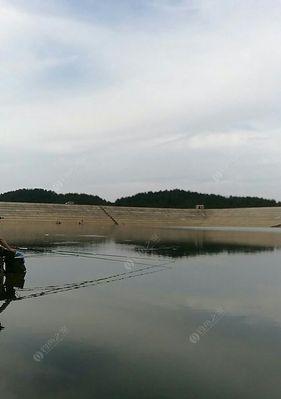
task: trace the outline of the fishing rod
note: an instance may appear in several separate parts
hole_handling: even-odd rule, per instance
[[[111,257],[124,258],[128,259],[128,256],[124,255],[115,254],[107,253],[103,253],[97,252],[99,253],[91,252],[75,251],[57,250],[56,250],[57,252],[64,253],[70,253],[74,255],[78,254],[79,255],[86,255],[103,256]],[[132,258],[140,260],[147,259],[147,257],[139,257],[135,256]]]
[[[87,256],[87,255],[92,256],[102,256],[111,257],[124,258],[128,259],[128,256],[124,255],[105,253],[100,253],[84,251],[77,251],[57,250],[41,248],[32,248],[20,247],[17,249],[24,251],[36,252],[41,253],[53,253],[55,254],[60,253],[64,253],[71,254],[74,256],[84,255]],[[147,259],[146,257],[137,257],[135,256],[132,258],[140,260]]]
[[[117,255],[115,259],[100,256],[88,255],[77,255],[69,253],[62,253],[58,251],[56,251],[56,254],[63,256],[76,256],[80,258],[93,259],[104,260],[112,262],[118,262],[118,263],[127,261],[131,261],[135,264],[133,265],[139,265],[150,266],[150,264],[137,261],[134,260],[137,258],[133,257],[123,257],[120,259],[119,260]],[[164,264],[168,264],[171,262],[168,262],[159,264],[161,266],[166,265]],[[157,264],[155,264],[153,265],[157,267]],[[145,259],[147,258],[142,258]]]
[[[36,251],[40,253],[48,253],[56,255],[65,256],[73,256],[81,258],[92,259],[103,260],[113,262],[124,262],[125,260],[132,261],[135,265],[139,265],[150,266],[150,264],[137,261],[140,259],[143,260],[147,260],[147,257],[130,257],[122,255],[108,254],[103,254],[87,252],[78,252],[59,250],[46,249],[22,248],[18,248],[21,250]],[[171,263],[169,262],[158,264],[160,266]],[[159,262],[159,258],[154,260]],[[29,255],[25,255],[28,257]]]

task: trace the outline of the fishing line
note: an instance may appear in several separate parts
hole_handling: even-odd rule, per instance
[[[90,286],[94,286],[98,285],[131,278],[159,272],[160,271],[167,270],[167,268],[161,268],[163,269],[149,271],[142,273],[140,273],[129,275],[131,273],[124,273],[114,276],[110,276],[103,278],[83,282],[79,283],[74,283],[71,285],[66,285],[52,289],[44,291],[37,293],[31,294],[14,299],[14,301],[19,301],[21,300],[35,298],[53,294],[70,291],[81,288],[84,288]]]
[[[134,265],[145,266],[138,269],[115,274],[97,279],[83,281],[79,283],[74,282],[61,285],[60,284],[45,286],[19,289],[18,291],[25,292],[30,292],[40,290],[44,290],[39,293],[35,293],[16,299],[18,300],[26,298],[38,297],[40,296],[58,292],[62,292],[92,285],[95,285],[112,281],[120,280],[150,273],[148,270],[156,268],[161,268],[152,272],[160,271],[166,269],[170,265],[175,262],[175,260],[168,262],[157,264],[152,264],[134,261],[134,259],[146,259],[145,257],[131,258],[127,256],[110,254],[103,254],[109,257],[96,256],[98,255],[90,252],[77,252],[58,250],[50,250],[35,248],[19,248],[22,250],[37,252],[34,254],[27,254],[26,257],[39,256],[43,256],[41,254],[48,253],[55,255],[66,256],[74,256],[89,259],[95,259],[116,262],[124,262],[124,259],[131,260]],[[145,272],[141,274],[140,272]]]
[[[71,282],[73,283],[67,283],[63,285],[63,287],[72,286],[76,284],[80,284],[89,283],[96,281],[108,279],[127,275],[133,274],[147,270],[156,268],[158,267],[163,269],[168,268],[167,266],[175,262],[176,261],[173,261],[168,263],[156,265],[145,265],[147,266],[136,270],[133,270],[116,274],[111,275],[106,277],[102,277],[98,279],[92,280],[86,280],[79,283]],[[25,288],[19,289],[19,291],[32,291],[41,289],[45,289],[49,290],[54,289],[58,287],[62,287],[58,283],[57,285],[53,285],[37,287]]]
[[[92,259],[103,260],[113,262],[119,262],[117,263],[124,262],[124,259],[125,258],[119,259],[114,259],[98,256],[90,255],[92,256],[82,255],[77,255],[65,253],[55,252],[53,253],[63,256],[76,256],[80,258]],[[131,257],[127,257],[126,259],[129,261],[133,261],[133,263],[137,265],[141,265],[150,266],[150,264],[136,261],[133,260],[137,258]],[[169,264],[169,262],[165,262],[167,263],[162,263],[161,265]],[[117,255],[116,258],[118,258]],[[145,258],[144,258],[142,259],[147,259]],[[157,266],[156,264],[155,266]]]
[[[104,254],[104,256],[99,256],[99,254],[89,253],[91,252],[85,252],[85,255],[83,255],[83,252],[78,253],[78,252],[65,251],[55,250],[43,250],[45,249],[40,250],[36,249],[41,253],[46,253],[63,256],[73,256],[81,258],[102,260],[121,263],[119,262],[124,262],[124,259],[127,259],[127,261],[132,261],[135,265],[146,266],[150,266],[151,264],[135,261],[135,259],[148,260],[146,257],[131,257],[122,255],[118,255],[110,254],[111,255]],[[21,248],[21,250],[32,250],[34,249]],[[168,262],[164,263],[159,264],[161,265],[169,264],[171,262]],[[30,255],[26,255],[26,257],[32,257],[33,254],[28,254]],[[156,261],[159,261],[160,256]]]

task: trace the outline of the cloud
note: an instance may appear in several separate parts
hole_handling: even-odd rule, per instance
[[[58,1],[45,4],[39,1],[0,1],[0,72],[1,140],[3,149],[21,154],[23,176],[21,186],[46,185],[57,180],[55,171],[48,167],[54,157],[64,158],[64,169],[71,168],[72,161],[86,156],[89,179],[78,173],[62,190],[95,191],[98,180],[99,195],[107,195],[112,198],[148,188],[180,187],[236,194],[261,194],[258,171],[260,152],[275,165],[267,170],[275,183],[263,181],[263,195],[281,198],[277,183],[280,177],[280,163],[277,151],[280,133],[280,80],[281,52],[279,44],[281,33],[277,13],[280,9],[276,2],[270,1],[266,8],[262,2],[180,1],[105,2],[103,7],[92,1],[72,2]],[[223,181],[214,185],[211,175],[236,156],[239,152],[244,160],[235,166],[236,176],[246,177],[242,170],[249,161],[253,164],[247,169],[247,179],[238,184],[234,177],[229,177],[229,184]],[[33,159],[42,159],[45,164],[46,178],[32,172]],[[2,189],[17,188],[18,180],[5,179]],[[147,170],[153,170],[153,183],[148,177]],[[92,160],[93,156],[100,161],[102,169]],[[115,191],[119,180],[122,193]]]

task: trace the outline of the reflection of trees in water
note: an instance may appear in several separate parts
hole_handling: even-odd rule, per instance
[[[172,258],[189,257],[193,257],[203,255],[217,255],[223,253],[232,254],[239,253],[250,254],[266,252],[271,252],[275,250],[275,246],[265,246],[249,244],[229,243],[220,243],[207,241],[203,239],[197,239],[181,242],[177,241],[163,240],[159,238],[157,241],[133,240],[113,240],[116,244],[129,246],[143,258],[148,256],[151,260],[154,255]],[[85,251],[90,247],[87,242],[83,246],[79,245],[80,250],[77,250],[75,246],[74,246],[69,249],[60,245],[38,246],[34,248],[28,248],[34,253],[43,254],[50,253],[68,256],[89,257],[102,260],[109,260],[114,259],[121,262],[123,258],[127,258],[131,256],[135,258],[133,255],[128,255],[124,256],[120,255],[96,252],[89,252]],[[83,247],[85,250],[83,253]]]
[[[170,242],[160,241],[157,245],[148,247],[146,242],[142,241],[131,241],[126,245],[131,245],[137,253],[141,253],[152,256],[155,255],[159,255],[173,258],[188,257],[193,257],[203,255],[217,255],[223,253],[231,254],[238,253],[250,254],[266,252],[271,252],[276,249],[273,247],[262,246],[244,245],[232,243],[208,243],[200,241],[178,243],[174,244]]]

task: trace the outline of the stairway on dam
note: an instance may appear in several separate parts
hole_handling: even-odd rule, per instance
[[[281,207],[265,208],[247,208],[225,209],[172,209],[125,207],[105,206],[79,205],[53,204],[11,203],[0,202],[0,224],[5,224],[11,222],[53,222],[59,224],[64,223],[87,224],[112,225],[136,225],[159,226],[182,226],[221,227],[225,226],[234,227],[266,227],[281,226]]]

